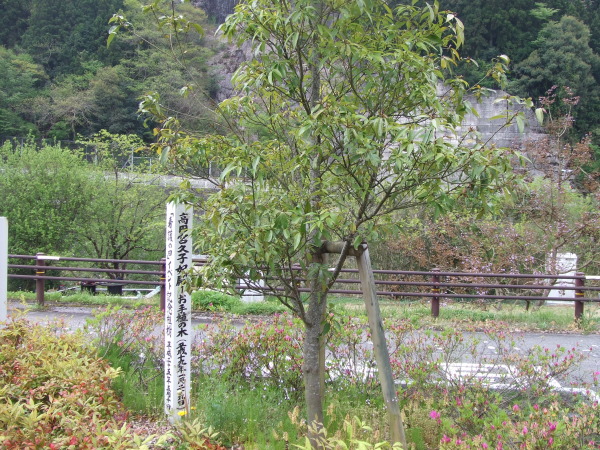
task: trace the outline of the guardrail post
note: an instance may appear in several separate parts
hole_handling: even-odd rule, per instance
[[[431,278],[432,284],[433,282],[432,289],[433,295],[431,299],[431,315],[435,318],[439,317],[440,301],[440,297],[434,294],[439,294],[440,292],[439,284],[440,280],[440,276],[435,272],[441,272],[437,267],[432,269],[433,274]]]
[[[44,306],[45,298],[44,299],[45,284],[45,280],[37,278],[36,281],[36,299],[38,306]],[[45,266],[45,260],[40,258],[46,254],[42,253],[37,253],[35,262],[37,266]],[[35,269],[35,274],[38,276],[42,276],[46,273],[45,269],[39,267]]]
[[[2,328],[1,322],[7,321],[7,303],[8,265],[8,222],[6,217],[0,217],[0,328]]]
[[[576,300],[579,298],[584,297],[584,290],[575,289],[575,320],[579,320],[582,318],[584,310],[584,302],[580,300]],[[575,275],[577,277],[575,280],[575,287],[583,287],[585,284],[585,274],[581,272],[576,272]]]
[[[166,260],[167,259],[163,258],[160,261],[160,270],[161,274],[160,277],[160,281],[164,284],[160,286],[160,307],[161,311],[165,311],[165,297],[166,287],[164,283],[165,283],[166,277]]]

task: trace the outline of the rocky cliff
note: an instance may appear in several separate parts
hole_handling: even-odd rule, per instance
[[[479,102],[474,99],[470,99],[478,114],[470,114],[465,119],[462,132],[472,128],[481,134],[480,139],[485,142],[495,143],[497,146],[519,148],[523,146],[523,142],[539,139],[543,132],[538,125],[533,113],[527,112],[527,116],[525,133],[520,133],[516,125],[502,127],[502,120],[491,120],[492,117],[498,116],[505,112],[506,103],[494,101],[507,93],[499,91]],[[219,102],[233,95],[233,90],[230,79],[233,74],[241,64],[251,58],[251,50],[249,44],[239,48],[233,45],[223,45],[221,50],[210,61],[213,73],[218,83],[218,91],[216,98]],[[237,0],[192,0],[195,5],[205,10],[211,19],[218,23],[222,23],[229,14],[233,13]]]
[[[206,12],[209,17],[217,23],[223,23],[226,17],[230,14],[234,12],[234,8],[238,1],[239,0],[193,0],[192,3],[196,6],[200,7]]]

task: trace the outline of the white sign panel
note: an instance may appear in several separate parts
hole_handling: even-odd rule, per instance
[[[551,273],[555,273],[559,275],[571,276],[575,276],[577,268],[577,255],[573,253],[558,253],[554,259],[551,255],[548,255],[546,262],[547,269]],[[575,287],[575,280],[555,280],[554,285],[558,289],[552,289],[547,296],[552,297],[558,297],[574,299],[575,297],[575,291],[567,289],[560,289],[560,287]]]
[[[167,205],[166,240],[165,316],[165,412],[172,422],[178,419],[181,413],[189,413],[190,383],[191,339],[191,295],[183,290],[182,286],[186,271],[192,267],[192,242],[190,234],[192,227],[192,207],[185,205],[170,203]]]
[[[8,252],[8,223],[6,217],[0,217],[0,322],[6,321],[7,317],[7,274]]]

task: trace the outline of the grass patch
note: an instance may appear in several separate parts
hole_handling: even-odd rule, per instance
[[[226,380],[221,380],[210,377],[201,377],[194,386],[192,403],[196,408],[195,412],[206,426],[211,426],[218,431],[221,442],[225,445],[230,446],[239,443],[253,443],[249,448],[258,448],[282,449],[286,448],[285,442],[280,438],[284,432],[295,442],[297,430],[288,416],[288,412],[294,409],[296,403],[286,400],[280,391],[269,388],[264,388],[257,387],[251,388],[240,386],[232,388]]]
[[[136,356],[130,353],[124,353],[117,345],[113,344],[107,348],[99,351],[103,358],[108,361],[111,366],[122,370],[121,374],[112,381],[112,387],[119,397],[127,409],[142,414],[146,414],[157,415],[162,413],[164,405],[164,378],[161,372],[149,365],[143,368],[142,372],[133,364]]]
[[[569,304],[559,305],[545,305],[540,308],[533,307],[526,311],[524,302],[514,302],[498,303],[481,306],[465,302],[449,302],[440,306],[440,318],[434,319],[431,314],[429,301],[400,300],[391,300],[381,297],[380,302],[382,317],[392,319],[408,319],[416,325],[426,328],[430,327],[438,328],[459,326],[463,324],[478,326],[494,321],[500,321],[523,331],[573,331],[591,333],[600,331],[600,304],[585,303],[584,317],[578,324],[574,320],[574,306]],[[250,302],[242,302],[240,298],[215,291],[204,290],[192,293],[192,307],[194,311],[225,312],[240,315],[269,315],[288,311],[275,297],[266,297],[264,301]],[[46,292],[46,302],[62,305],[105,306],[131,307],[136,308],[159,303],[159,297],[132,299],[118,296],[78,292],[67,295],[57,292]],[[357,297],[344,297],[331,295],[329,302],[338,313],[345,315],[367,316],[362,298]],[[35,292],[8,292],[9,299],[17,301],[35,302]]]
[[[485,309],[471,304],[456,302],[440,305],[440,316],[436,319],[431,316],[431,307],[429,302],[422,302],[391,300],[381,299],[380,303],[382,317],[390,319],[408,319],[416,325],[426,328],[440,328],[460,326],[460,324],[481,325],[494,321],[507,323],[513,328],[517,328],[524,331],[574,331],[591,333],[600,331],[600,305],[587,303],[584,310],[584,316],[580,322],[576,323],[574,319],[574,306],[569,304],[559,305],[546,305],[526,311],[524,304],[502,303],[493,306],[489,305]],[[358,316],[366,316],[366,310],[361,298],[333,297],[330,302],[335,310],[343,314]]]
[[[234,314],[245,315],[270,315],[284,312],[289,311],[286,307],[276,300],[272,300],[266,299],[265,301],[259,302],[254,302],[242,303],[233,308],[230,312]]]
[[[61,305],[68,305],[75,304],[85,306],[115,306],[132,307],[136,308],[148,305],[158,305],[159,301],[158,295],[148,299],[143,297],[134,299],[113,295],[97,294],[96,296],[86,292],[78,292],[70,293],[66,295],[60,292],[46,292],[44,296],[46,303],[51,303]],[[19,301],[24,301],[30,303],[36,303],[36,296],[35,292],[21,291],[8,292],[8,300]]]
[[[286,399],[282,391],[269,387],[261,387],[259,382],[251,386],[239,385],[233,388],[227,380],[202,375],[194,384],[192,391],[193,414],[201,419],[203,424],[219,431],[219,440],[228,447],[241,444],[247,449],[261,449],[284,450],[302,442],[306,429],[303,419],[305,406],[302,401]],[[342,428],[345,418],[359,416],[377,432],[385,434],[387,415],[380,391],[366,391],[347,386],[334,385],[327,385],[325,424],[330,433],[334,433]]]

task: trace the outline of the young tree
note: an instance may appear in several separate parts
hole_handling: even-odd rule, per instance
[[[517,206],[532,227],[545,237],[541,246],[549,259],[548,269],[553,273],[559,273],[556,266],[558,253],[575,250],[579,255],[578,270],[597,265],[600,254],[600,249],[594,243],[600,232],[600,219],[597,202],[593,194],[598,194],[598,180],[599,174],[586,170],[588,164],[593,161],[593,151],[590,135],[586,135],[578,142],[573,142],[568,134],[575,124],[575,110],[581,98],[575,95],[570,87],[560,87],[555,85],[539,100],[545,114],[544,126],[546,131],[544,138],[526,144],[524,150],[528,156],[532,167],[541,179],[530,184],[531,188],[524,192],[524,197]],[[573,188],[576,186],[588,194],[586,199]]]
[[[89,205],[86,220],[79,224],[77,228],[79,238],[76,247],[79,253],[102,259],[123,260],[141,258],[159,258],[160,252],[164,252],[164,222],[165,208],[168,194],[165,188],[158,185],[156,176],[146,172],[143,164],[138,167],[131,166],[132,158],[144,144],[140,138],[134,135],[118,135],[102,130],[88,139],[77,142],[93,148],[94,170],[103,175],[94,179],[90,186],[94,193]],[[116,262],[99,264],[102,268],[126,269],[127,264]],[[122,276],[111,275],[118,279]]]
[[[226,36],[252,44],[254,59],[241,66],[233,80],[240,94],[220,104],[220,111],[231,127],[230,135],[197,137],[178,129],[174,119],[166,117],[157,143],[161,152],[182,164],[199,165],[218,164],[225,167],[218,183],[221,189],[206,199],[184,196],[204,210],[203,222],[193,233],[199,251],[210,255],[210,264],[204,267],[197,283],[223,287],[234,287],[239,277],[265,283],[268,292],[276,296],[305,323],[303,371],[308,421],[323,422],[324,345],[328,293],[350,253],[362,252],[362,243],[373,240],[392,212],[428,203],[440,211],[450,207],[456,197],[468,198],[472,206],[484,207],[486,194],[500,188],[510,176],[509,154],[501,149],[466,144],[456,131],[469,108],[464,81],[452,77],[449,68],[460,59],[457,49],[462,45],[462,24],[451,14],[440,11],[437,6],[400,6],[392,11],[384,0],[257,0],[242,2],[221,28]],[[160,106],[151,95],[144,104],[144,110],[161,114]],[[334,247],[340,252],[334,260],[328,260],[328,251]],[[502,78],[503,59],[499,61],[495,76]]]

